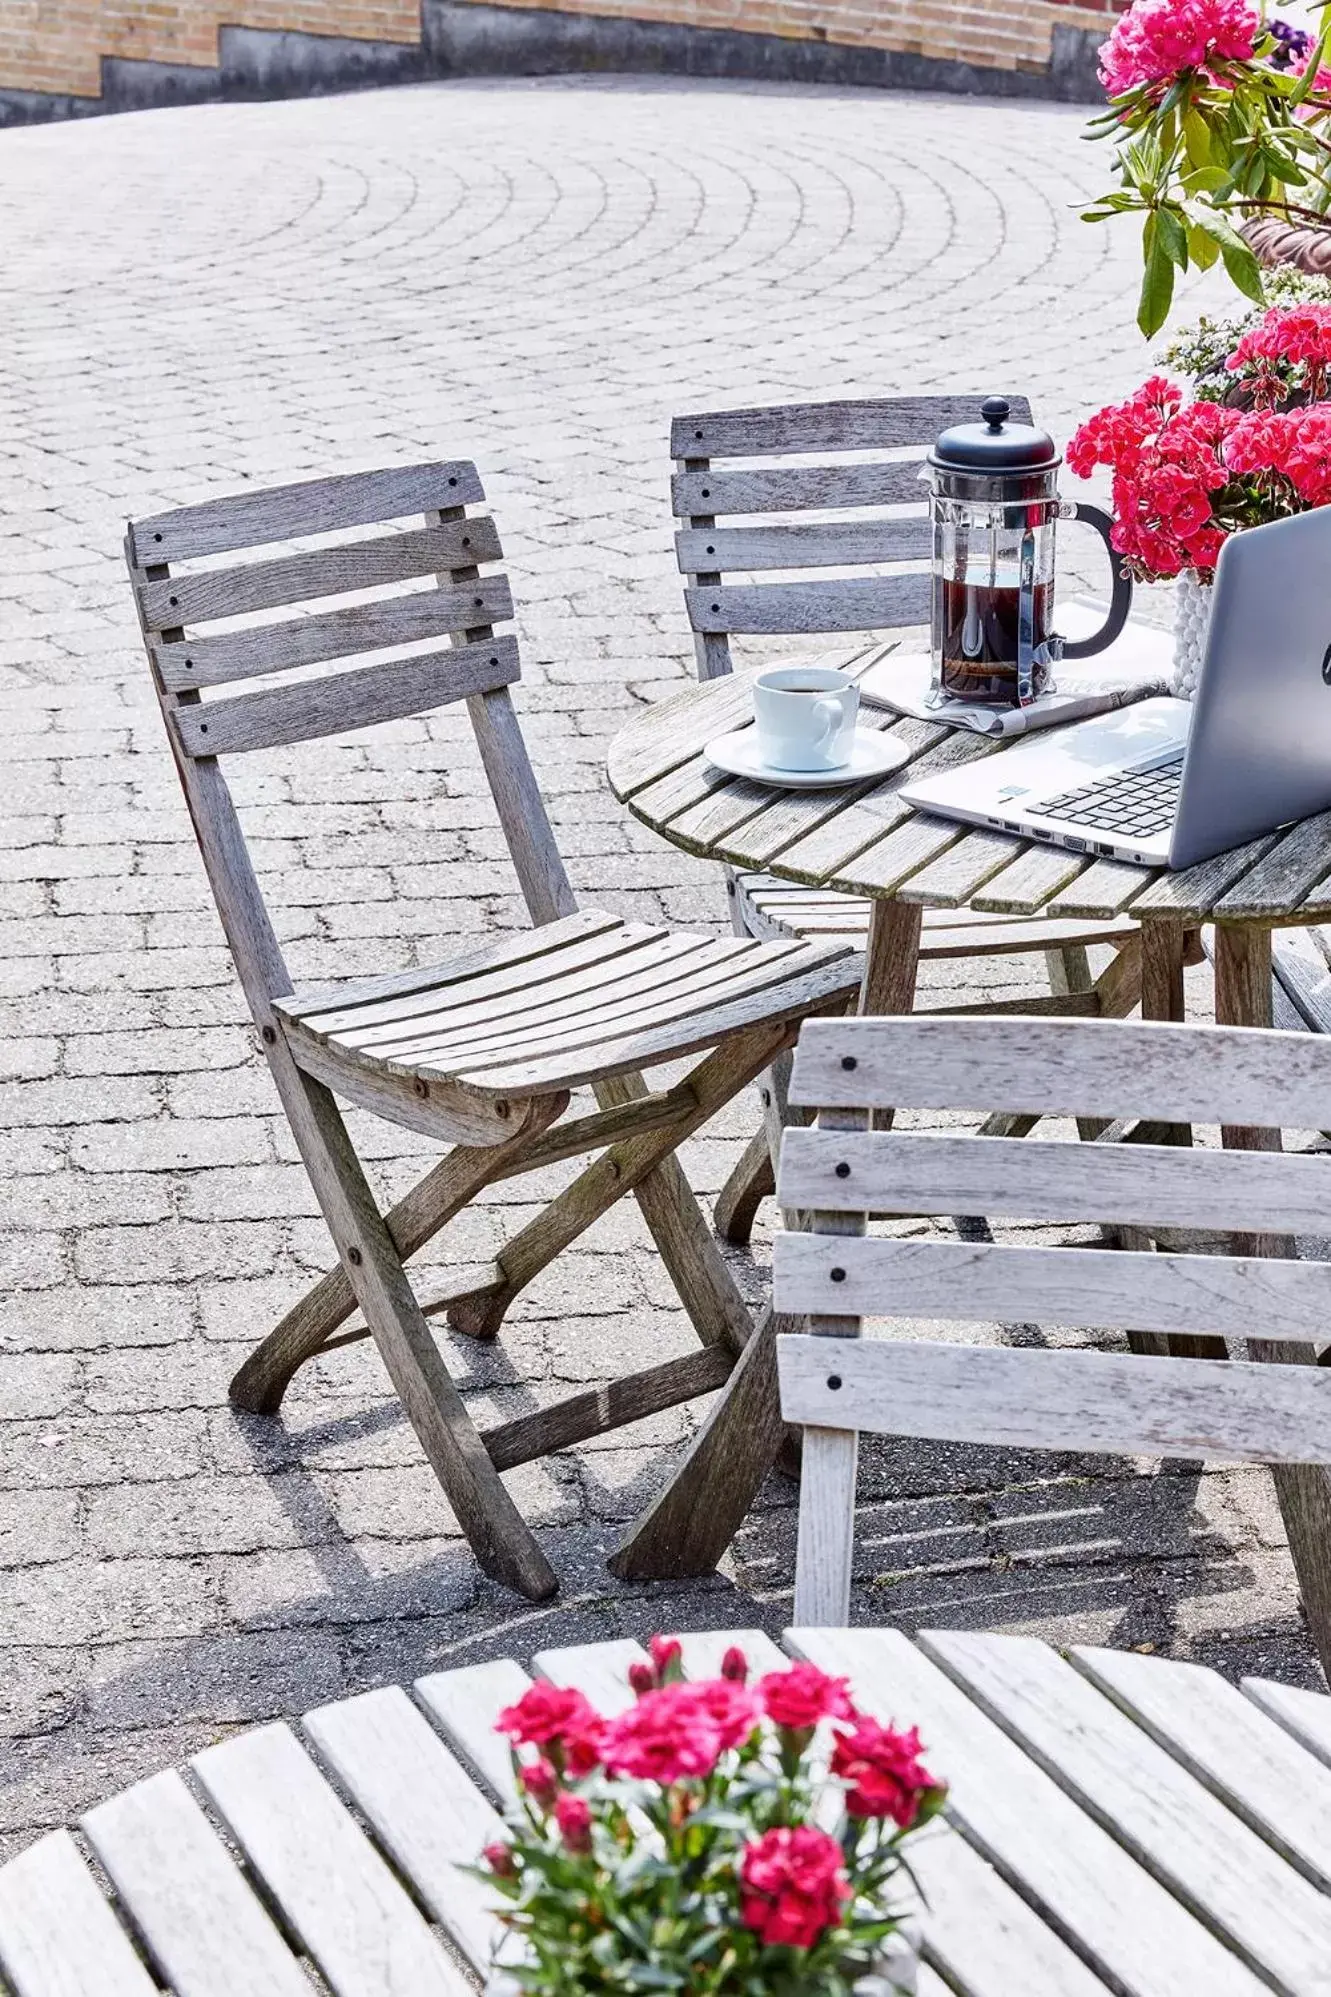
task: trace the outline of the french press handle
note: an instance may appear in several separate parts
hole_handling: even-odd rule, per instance
[[[1064,501],[1059,504],[1059,517],[1084,522],[1093,526],[1104,542],[1110,561],[1113,581],[1111,601],[1105,621],[1099,630],[1088,638],[1061,642],[1061,657],[1066,660],[1088,657],[1108,647],[1120,635],[1129,614],[1134,584],[1123,568],[1111,540],[1112,520],[1102,509],[1088,503]]]

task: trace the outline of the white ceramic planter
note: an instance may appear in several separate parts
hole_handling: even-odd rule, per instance
[[[1178,697],[1191,700],[1195,694],[1210,618],[1213,591],[1212,585],[1200,582],[1194,571],[1184,570],[1177,579],[1175,602],[1175,637],[1173,691]]]

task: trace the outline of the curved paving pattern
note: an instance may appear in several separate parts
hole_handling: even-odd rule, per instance
[[[9,1225],[0,1244],[0,1852],[236,1724],[490,1652],[755,1615],[779,1627],[792,1565],[791,1491],[776,1483],[721,1581],[646,1598],[607,1583],[600,1551],[658,1476],[659,1450],[688,1431],[687,1411],[513,1477],[568,1582],[562,1602],[535,1613],[480,1583],[365,1347],[302,1375],[283,1425],[236,1421],[224,1398],[233,1365],[328,1253],[248,1037],[147,692],[118,552],[123,518],[261,481],[447,452],[477,457],[500,515],[523,614],[529,735],[579,887],[644,919],[720,923],[717,877],[633,826],[602,782],[605,737],[692,658],[670,551],[665,447],[677,407],[1013,382],[1055,427],[1139,377],[1133,244],[1076,219],[1099,174],[1075,112],[907,97],[553,81],[462,85],[282,105],[218,107],[10,132],[0,138],[0,239],[6,247],[0,389],[0,1110]],[[1310,1672],[1273,1504],[1262,1476],[1052,1474],[1048,1463],[917,1449],[870,1462],[862,1614],[995,1623],[1173,1649],[1279,1675]],[[241,780],[261,863],[298,973],[331,976],[518,916],[474,770],[445,716],[251,767]],[[687,1344],[633,1215],[619,1214],[525,1299],[504,1349],[454,1354],[462,1379],[497,1413]],[[483,1257],[521,1209],[514,1184],[450,1235],[452,1255]],[[689,1155],[698,1184],[717,1186],[745,1130],[741,1118]],[[413,1142],[379,1133],[386,1183],[413,1176]]]

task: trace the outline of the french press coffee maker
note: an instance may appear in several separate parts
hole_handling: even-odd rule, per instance
[[[1061,659],[1085,658],[1107,647],[1121,632],[1131,604],[1132,586],[1110,545],[1111,518],[1093,505],[1060,500],[1055,481],[1062,458],[1049,434],[1011,419],[1008,401],[994,396],[980,405],[980,422],[955,426],[940,434],[928,459],[932,529],[932,699],[1022,708],[1053,686],[1053,666]],[[1053,631],[1055,531],[1058,519],[1082,520],[1097,528],[1111,556],[1114,594],[1102,628],[1089,638],[1067,642]]]

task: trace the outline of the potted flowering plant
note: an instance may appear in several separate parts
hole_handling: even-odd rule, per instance
[[[1324,60],[1331,35],[1331,5],[1322,7],[1318,35],[1267,18],[1246,0],[1134,0],[1100,50],[1100,76],[1110,103],[1088,135],[1113,141],[1116,188],[1086,212],[1085,220],[1098,221],[1128,212],[1142,216],[1144,269],[1138,317],[1144,335],[1153,336],[1168,316],[1177,272],[1222,262],[1239,291],[1261,303],[1263,278],[1253,243],[1269,254],[1262,230],[1285,234],[1294,222],[1331,244],[1331,72]]]
[[[751,1683],[742,1651],[729,1649],[716,1680],[684,1683],[679,1642],[657,1637],[651,1660],[631,1670],[636,1703],[611,1719],[600,1716],[580,1692],[538,1683],[500,1716],[499,1729],[511,1739],[520,1801],[503,1840],[486,1847],[485,1870],[501,1897],[501,1919],[511,1936],[492,1988],[545,1997],[670,1990],[684,1997],[842,1997],[863,1977],[885,1992],[914,1989],[914,1947],[893,1891],[904,1868],[903,1842],[940,1810],[946,1792],[921,1763],[918,1733],[895,1731],[856,1710],[845,1681],[800,1663]]]
[[[1191,692],[1209,613],[1209,587],[1223,542],[1231,533],[1331,503],[1331,401],[1326,401],[1331,363],[1331,303],[1273,307],[1245,332],[1226,360],[1223,373],[1192,400],[1164,376],[1154,376],[1124,403],[1103,409],[1081,426],[1068,445],[1067,463],[1079,477],[1107,466],[1113,479],[1113,544],[1134,578],[1149,582],[1178,577],[1176,680],[1180,692]]]

